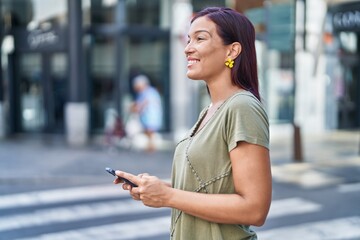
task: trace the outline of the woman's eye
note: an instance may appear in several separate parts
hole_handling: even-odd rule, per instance
[[[203,37],[197,37],[192,40],[196,41],[195,40],[197,41],[201,41],[206,39]],[[191,39],[188,39],[187,42],[188,45],[191,41]]]

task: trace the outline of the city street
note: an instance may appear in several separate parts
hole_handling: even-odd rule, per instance
[[[210,193],[209,184],[218,192],[234,193],[233,186],[224,187],[221,183],[233,183],[226,178],[234,175],[237,197],[248,204],[216,202],[221,210],[189,196],[179,204],[196,202],[216,212],[208,219],[224,219],[220,212],[226,208],[242,206],[241,211],[225,212],[226,219],[241,219],[240,224],[253,224],[272,194],[270,210],[263,226],[251,227],[257,234],[259,240],[360,240],[360,0],[157,0],[57,0],[0,0],[0,240],[170,240],[171,208],[150,208],[132,198],[105,168],[120,170],[136,175],[148,174],[170,183],[175,148],[178,142],[181,149],[176,151],[176,158],[182,161],[175,165],[174,184],[192,189]],[[266,149],[240,147],[231,153],[231,163],[222,153],[236,144],[237,136],[270,149],[271,179],[269,173],[269,161],[265,169],[259,161],[268,157]],[[190,240],[204,240],[217,231],[200,231],[201,220],[190,223],[198,232],[188,232]],[[212,130],[201,136],[196,135],[207,123]],[[226,227],[223,238],[237,238]],[[181,195],[169,191],[174,199],[184,199]],[[237,168],[236,174],[229,170],[230,163]],[[193,139],[182,139],[191,130]],[[144,203],[147,196],[140,191]]]
[[[53,136],[51,137],[27,138],[21,137],[17,139],[0,142],[0,239],[79,239],[152,239],[156,240],[169,239],[170,209],[151,209],[133,200],[120,187],[112,184],[113,177],[104,171],[106,166],[135,173],[147,172],[168,181],[170,177],[173,149],[171,148],[152,153],[122,149],[109,149],[96,144],[83,148],[70,148],[61,139]],[[256,229],[261,240],[284,239],[352,240],[360,239],[360,209],[358,204],[360,200],[360,159],[358,153],[359,132],[336,132],[323,135],[303,136],[304,163],[295,163],[291,158],[291,136],[286,131],[282,134],[278,134],[272,139],[271,148],[273,179],[273,201],[266,225]]]

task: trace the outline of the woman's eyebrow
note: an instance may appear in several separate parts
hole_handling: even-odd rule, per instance
[[[208,33],[211,37],[213,35],[207,30],[198,30],[193,33],[194,35],[202,32]],[[190,35],[187,36],[190,38]]]

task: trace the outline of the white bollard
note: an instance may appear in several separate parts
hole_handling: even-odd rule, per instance
[[[67,103],[65,107],[65,115],[66,133],[67,141],[70,145],[75,146],[83,146],[87,144],[89,132],[89,109],[87,103]]]

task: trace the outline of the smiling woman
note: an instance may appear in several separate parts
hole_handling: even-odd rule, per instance
[[[133,199],[140,200],[148,207],[172,207],[171,239],[204,239],[229,240],[234,239],[253,240],[257,239],[255,232],[250,229],[250,225],[260,226],[265,222],[270,205],[272,189],[269,150],[269,129],[268,118],[260,99],[258,84],[255,45],[255,34],[253,26],[245,16],[231,9],[212,7],[200,11],[192,20],[188,35],[188,43],[185,49],[187,60],[187,76],[194,80],[202,80],[206,83],[211,101],[208,107],[204,108],[194,126],[177,146],[174,155],[171,184],[164,183],[156,177],[145,174],[138,176],[118,171],[117,175],[128,179],[139,186],[134,188],[125,183],[122,188],[129,190]],[[121,183],[119,179],[114,183]]]

